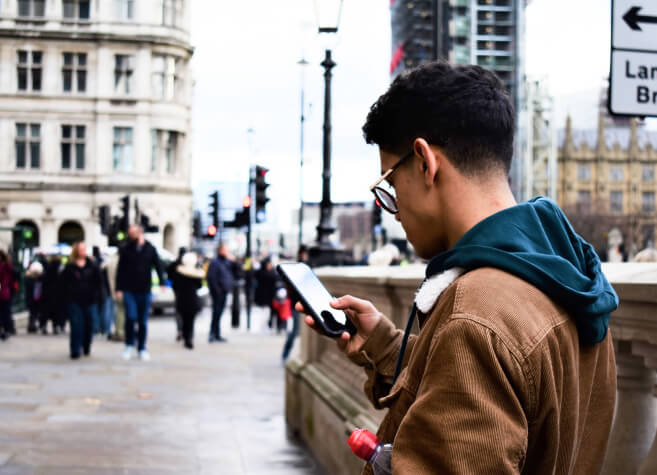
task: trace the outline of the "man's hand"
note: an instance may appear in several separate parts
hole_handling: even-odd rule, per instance
[[[364,300],[347,295],[340,298],[336,299],[330,303],[333,308],[344,311],[357,330],[356,334],[352,336],[347,332],[343,332],[341,336],[336,340],[339,348],[347,354],[350,355],[357,353],[373,331],[383,316],[374,306],[370,301]],[[306,315],[304,320],[306,324],[312,328],[316,328],[312,316]],[[302,304],[299,301],[295,306],[296,311],[306,313]]]

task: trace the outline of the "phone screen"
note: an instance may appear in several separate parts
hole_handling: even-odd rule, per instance
[[[292,264],[280,264],[280,266],[288,277],[294,284],[318,316],[322,316],[326,320],[324,313],[329,313],[337,323],[344,326],[347,322],[346,315],[341,311],[333,309],[329,303],[333,298],[315,274],[307,265],[300,263]]]

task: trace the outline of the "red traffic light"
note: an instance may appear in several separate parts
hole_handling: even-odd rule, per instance
[[[207,229],[207,232],[208,236],[215,236],[217,232],[217,227],[213,225],[209,225]]]
[[[251,205],[251,197],[247,195],[243,199],[243,207],[245,208],[249,208]]]

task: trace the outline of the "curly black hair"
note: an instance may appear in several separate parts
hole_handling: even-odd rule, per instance
[[[408,152],[416,138],[423,138],[431,144],[440,146],[451,163],[462,173],[468,176],[479,176],[495,169],[502,169],[508,175],[512,159],[515,124],[514,108],[504,85],[494,73],[479,66],[452,66],[442,60],[425,63],[396,77],[387,91],[372,105],[363,128],[364,138],[368,144],[376,144],[384,151],[401,155]]]

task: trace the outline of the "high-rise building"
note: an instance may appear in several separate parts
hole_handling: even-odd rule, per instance
[[[523,87],[524,77],[524,19],[527,0],[391,0],[392,56],[390,71],[393,77],[406,68],[411,68],[426,60],[444,59],[453,64],[477,64],[495,72],[507,86],[516,111],[525,108]],[[513,162],[510,176],[512,188],[517,197],[521,197],[523,186],[523,160],[517,157]],[[519,124],[519,139],[516,148],[516,157],[522,152],[523,124]]]
[[[0,213],[0,226],[22,225],[31,229],[32,243],[45,246],[78,240],[103,247],[107,242],[98,225],[98,208],[103,205],[109,205],[111,216],[120,214],[121,196],[131,196],[131,222],[135,222],[137,201],[139,213],[147,215],[160,230],[147,237],[155,243],[173,251],[190,240],[192,197],[190,186],[190,121],[192,81],[188,64],[193,52],[189,37],[189,0],[18,0],[0,2]],[[0,234],[0,240],[6,245],[6,236]]]

